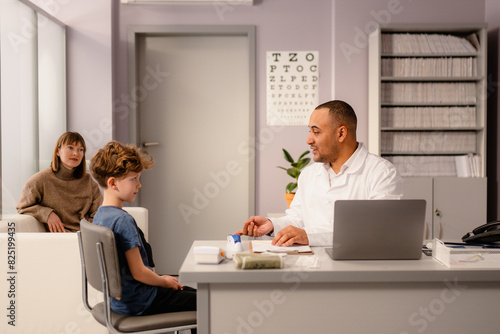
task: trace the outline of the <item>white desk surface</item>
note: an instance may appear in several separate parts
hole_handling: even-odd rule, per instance
[[[500,269],[474,269],[468,268],[450,269],[440,264],[430,257],[425,255],[419,260],[395,261],[333,261],[328,255],[323,247],[313,247],[314,255],[287,255],[284,269],[271,269],[245,270],[237,269],[232,260],[225,260],[220,264],[216,265],[198,264],[194,261],[193,246],[215,246],[225,249],[226,241],[217,241],[199,240],[194,242],[180,270],[180,278],[182,282],[199,283],[241,283],[282,282],[285,275],[299,271],[306,271],[308,275],[306,281],[311,283],[372,282],[440,282],[446,279],[474,282],[500,281]],[[309,269],[296,266],[297,258],[303,256],[319,256],[319,269]],[[248,241],[243,241],[244,250],[248,251]]]

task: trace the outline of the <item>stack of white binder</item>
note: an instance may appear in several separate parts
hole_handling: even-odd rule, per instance
[[[482,177],[480,156],[471,154],[466,155],[456,156],[455,157],[457,173],[457,177]]]

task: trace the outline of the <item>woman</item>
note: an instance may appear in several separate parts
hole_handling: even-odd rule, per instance
[[[80,221],[83,217],[90,222],[102,202],[102,196],[97,184],[86,171],[86,164],[85,157],[86,147],[84,139],[78,132],[65,132],[58,140],[54,150],[51,166],[33,175],[26,183],[16,208],[19,213],[31,215],[40,222],[47,224],[47,229],[51,232],[77,232],[80,228]]]

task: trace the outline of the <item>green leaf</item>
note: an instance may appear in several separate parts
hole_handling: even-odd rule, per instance
[[[310,153],[310,151],[305,151],[299,158],[298,160],[300,161],[304,156]]]
[[[297,183],[293,182],[289,183],[286,187],[286,192],[288,193],[292,193],[297,187]]]
[[[299,169],[300,170],[306,166],[310,162],[310,158],[305,158],[307,159],[300,160],[298,163],[297,162],[295,167]]]
[[[288,175],[297,180],[299,178],[301,171],[304,167],[308,165],[311,160],[310,158],[305,158],[306,155],[310,153],[310,151],[306,151],[301,155],[297,161],[294,161],[292,157],[286,149],[282,149],[284,156],[285,160],[290,163],[291,168],[280,167],[282,166],[277,166],[277,167],[286,171]],[[286,190],[287,194],[293,192],[298,186],[296,182],[292,182],[287,185]]]
[[[287,170],[287,174],[296,179],[297,179],[300,174],[300,170],[296,168],[291,168]]]
[[[282,149],[283,151],[285,160],[291,163],[295,162],[294,161],[291,155],[284,149]]]

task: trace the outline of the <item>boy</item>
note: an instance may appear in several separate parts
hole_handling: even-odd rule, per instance
[[[183,287],[175,277],[156,274],[149,264],[145,247],[140,237],[140,232],[133,217],[122,209],[124,202],[133,202],[141,185],[139,180],[142,170],[153,168],[154,163],[152,158],[146,154],[139,151],[135,146],[126,145],[113,141],[97,152],[90,162],[90,168],[92,175],[102,188],[104,193],[104,197],[102,205],[94,216],[94,223],[110,228],[114,233],[118,252],[122,289],[122,296],[121,300],[111,299],[111,306],[114,312],[130,315],[142,315],[196,310],[196,290],[189,287]]]

